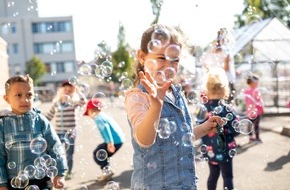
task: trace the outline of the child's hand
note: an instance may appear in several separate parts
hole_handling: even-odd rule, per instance
[[[57,188],[64,188],[65,182],[65,180],[63,176],[56,176],[55,178],[54,176],[53,183],[54,187]]]
[[[211,117],[204,123],[204,127],[206,134],[214,132],[217,133],[217,129],[216,129],[218,125],[223,126],[224,124],[224,122],[221,117],[217,116],[213,116]]]
[[[114,153],[116,149],[113,143],[108,143],[107,146],[107,148],[110,153]]]
[[[165,96],[166,92],[169,88],[172,83],[172,80],[167,81],[163,84],[159,86],[156,82],[152,77],[150,73],[146,71],[142,72],[141,70],[139,73],[139,75],[141,84],[143,84],[145,88],[148,92],[151,98],[156,99],[163,100]]]
[[[8,190],[8,188],[6,187],[1,186],[0,189],[1,190]]]

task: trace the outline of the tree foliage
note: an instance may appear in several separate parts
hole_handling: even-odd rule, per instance
[[[251,23],[261,19],[265,19],[275,17],[282,21],[284,24],[290,28],[290,0],[245,0],[244,3],[245,8],[244,9],[240,15],[236,15],[237,20],[236,20],[235,24],[235,28],[239,28],[245,25],[247,25]]]
[[[134,72],[132,68],[132,65],[134,61],[134,59],[130,54],[130,48],[125,39],[125,30],[123,25],[121,24],[119,24],[118,43],[118,45],[117,50],[112,53],[113,70],[113,74],[111,75],[112,81],[119,83],[125,78],[132,78],[134,74]]]
[[[46,73],[46,68],[45,64],[42,60],[35,56],[33,56],[30,60],[26,61],[26,74],[30,74],[29,75],[34,81],[34,85],[38,85],[40,82],[41,77]]]
[[[152,23],[153,24],[154,24],[158,23],[160,15],[161,9],[163,2],[163,0],[151,0],[152,8],[153,15],[155,15],[155,17]]]

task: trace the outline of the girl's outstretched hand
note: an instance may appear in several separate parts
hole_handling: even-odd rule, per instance
[[[151,98],[161,100],[159,101],[163,101],[163,100],[165,96],[166,92],[169,88],[172,83],[172,80],[167,81],[162,84],[163,85],[158,85],[154,79],[152,78],[151,74],[147,71],[141,71],[137,74],[139,74],[141,84],[144,85],[145,88],[149,94]]]

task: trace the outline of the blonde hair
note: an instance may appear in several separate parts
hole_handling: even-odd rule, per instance
[[[207,89],[207,94],[210,95],[214,95],[223,96],[223,98],[225,98],[229,96],[230,89],[229,88],[229,82],[227,76],[225,72],[222,68],[216,68],[209,70],[209,71],[206,76],[205,88]]]

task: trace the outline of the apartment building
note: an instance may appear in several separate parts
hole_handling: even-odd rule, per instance
[[[42,60],[46,65],[47,72],[41,80],[42,85],[55,89],[62,81],[67,79],[71,76],[77,74],[77,65],[75,53],[73,22],[73,18],[71,16],[61,17],[50,17],[44,18],[38,16],[37,1],[27,0],[15,0],[11,1],[7,0],[0,0],[0,35],[7,43],[7,52],[9,56],[8,63],[9,61],[9,72],[10,76],[17,74],[24,74],[26,69],[26,61],[30,60],[33,56],[36,56]]]
[[[5,40],[0,37],[0,69],[1,73],[0,78],[0,96],[0,108],[6,107],[8,106],[6,102],[5,102],[3,98],[2,98],[5,93],[5,83],[8,79],[9,78],[8,63],[8,56],[6,51],[7,47],[7,44]]]

